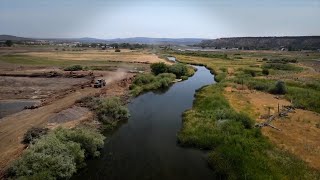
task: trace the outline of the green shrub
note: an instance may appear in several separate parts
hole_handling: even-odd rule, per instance
[[[157,63],[154,63],[150,65],[151,69],[152,72],[156,75],[163,73],[166,73],[168,71],[168,67],[165,63],[161,62]]]
[[[16,179],[68,179],[76,172],[77,168],[80,168],[84,166],[84,162],[85,156],[98,155],[97,150],[102,147],[105,138],[97,132],[82,128],[76,129],[65,129],[59,128],[43,136],[33,144],[31,144],[27,150],[23,153],[22,157],[15,162],[9,169],[10,175]]]
[[[176,77],[175,74],[169,73],[163,73],[156,76],[155,76],[151,74],[140,74],[136,76],[134,80],[132,85],[130,86],[131,94],[134,96],[136,96],[145,91],[155,90],[158,89],[163,88],[161,89],[166,88],[174,81]]]
[[[262,71],[262,74],[267,76],[268,74],[269,76],[269,70],[264,68]]]
[[[187,76],[188,74],[188,69],[186,65],[181,63],[177,63],[175,64],[170,66],[168,70],[169,73],[171,73],[175,74],[177,78],[181,78],[181,76]]]
[[[298,71],[302,69],[303,68],[297,67],[291,64],[275,63],[267,63],[262,66],[264,70],[265,69],[271,69],[278,70],[293,71]]]
[[[46,134],[47,134],[49,129],[47,128],[33,127],[29,129],[28,130],[24,135],[23,141],[21,141],[25,144],[28,144],[38,139],[42,136]]]
[[[80,65],[74,65],[64,68],[65,71],[78,71],[83,70],[83,67]]]
[[[245,69],[242,71],[246,74],[249,74],[250,76],[255,77],[256,75],[256,71],[251,69]]]
[[[285,82],[281,81],[277,81],[275,85],[271,90],[270,88],[270,92],[274,94],[286,94],[287,91],[286,87]]]
[[[133,84],[141,86],[142,85],[148,84],[153,82],[157,79],[156,78],[154,75],[150,74],[138,74],[135,78],[133,82]]]

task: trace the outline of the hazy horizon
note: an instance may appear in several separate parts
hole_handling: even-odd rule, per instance
[[[234,0],[225,1],[219,0],[170,0],[166,0],[154,2],[149,0],[121,0],[117,1],[87,0],[74,0],[66,1],[58,0],[54,1],[44,0],[25,1],[21,0],[3,0],[0,3],[0,34],[5,34],[23,37],[38,38],[81,38],[86,37],[102,39],[127,38],[136,37],[167,38],[198,38],[211,39],[227,37],[256,37],[279,36],[315,36],[320,35],[320,23],[317,23],[320,16],[320,0],[284,0],[280,1],[272,0],[266,0],[262,2],[256,2],[253,0],[238,1]]]

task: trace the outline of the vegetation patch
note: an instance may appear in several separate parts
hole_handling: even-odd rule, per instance
[[[86,157],[94,157],[99,155],[99,149],[104,145],[104,136],[92,129],[85,128],[65,129],[59,128],[42,137],[31,144],[27,150],[23,153],[22,157],[15,162],[14,163],[9,170],[9,176],[15,179],[69,179],[77,170],[85,165],[84,161]]]
[[[22,143],[27,144],[29,144],[38,139],[42,136],[47,134],[49,130],[48,128],[33,127],[29,129],[24,135],[24,137]]]
[[[63,69],[66,71],[80,71],[84,69],[81,65],[74,65],[70,66],[67,67]]]
[[[174,74],[170,73],[166,73],[158,74],[156,77],[155,75],[146,73],[147,74],[138,74],[135,78],[132,85],[130,86],[131,94],[134,96],[136,96],[143,92],[152,90],[161,89],[169,87],[170,84],[172,84],[176,77]]]
[[[120,99],[116,97],[110,98],[87,97],[86,97],[84,98],[83,98],[76,103],[81,103],[81,106],[86,107],[95,112],[96,115],[99,121],[103,123],[105,129],[110,130],[114,129],[117,125],[119,121],[128,119],[130,115],[128,108],[124,106],[123,105]]]
[[[235,112],[230,106],[223,94],[224,88],[223,84],[216,84],[201,89],[196,95],[196,99],[192,109],[184,113],[183,122],[183,126],[178,135],[178,139],[181,145],[194,147],[211,150],[208,157],[208,162],[218,178],[223,179],[314,179],[319,178],[319,172],[309,169],[307,165],[302,161],[287,153],[282,152],[273,147],[262,135],[260,129],[253,128],[253,121],[245,114]]]

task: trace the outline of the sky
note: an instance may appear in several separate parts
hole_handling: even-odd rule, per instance
[[[106,39],[116,38],[139,37],[178,38],[210,38],[254,36],[288,36],[311,35],[320,35],[320,0],[200,0],[83,0],[0,0],[0,34],[7,34],[25,37],[46,38],[71,38],[90,37]]]

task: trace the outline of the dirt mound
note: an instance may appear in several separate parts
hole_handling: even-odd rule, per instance
[[[79,119],[84,116],[90,112],[87,108],[75,106],[74,106],[70,108],[69,108],[58,113],[54,114],[50,117],[49,116],[48,122],[51,123],[63,123],[76,120]]]

